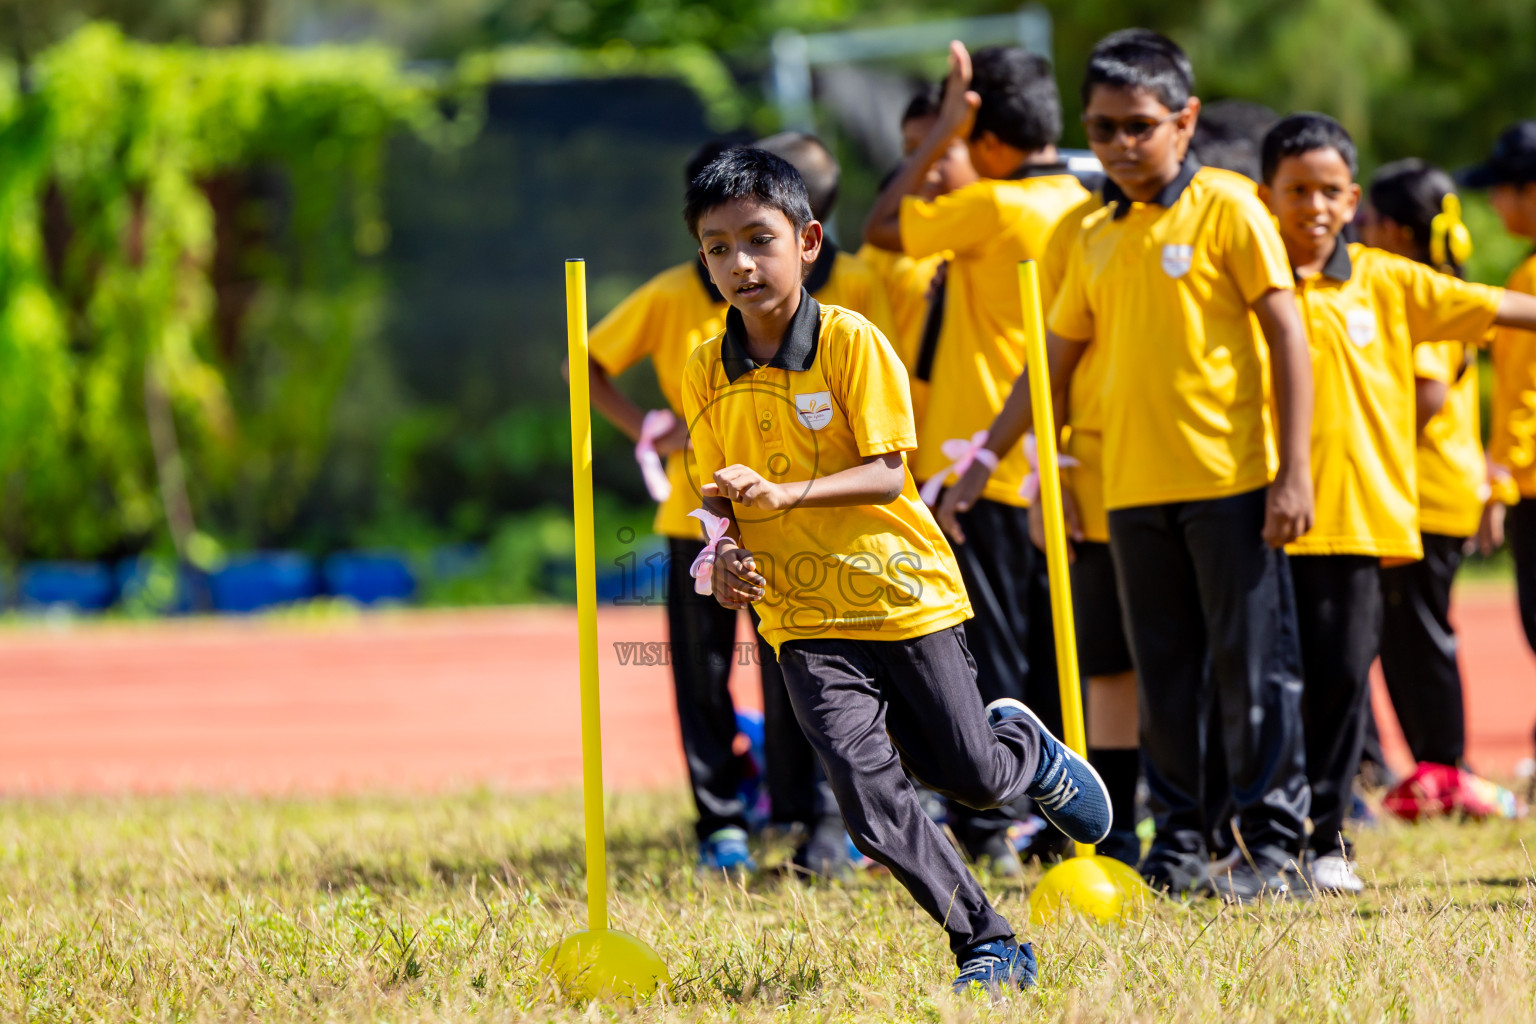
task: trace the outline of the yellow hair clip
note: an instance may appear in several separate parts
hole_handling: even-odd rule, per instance
[[[1442,199],[1441,212],[1434,217],[1431,223],[1430,254],[1433,262],[1438,266],[1463,267],[1473,254],[1473,244],[1470,232],[1462,220],[1462,210],[1459,198],[1455,193],[1449,192]]]

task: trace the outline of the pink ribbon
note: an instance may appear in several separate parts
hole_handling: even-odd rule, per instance
[[[691,511],[688,515],[697,519],[704,524],[706,536],[706,545],[690,566],[689,573],[695,580],[695,590],[698,594],[707,595],[712,593],[712,571],[717,555],[717,549],[720,542],[725,536],[730,524],[729,518],[718,516],[702,508]]]
[[[658,503],[665,502],[671,496],[672,488],[661,458],[655,448],[655,442],[672,430],[677,421],[675,415],[667,408],[647,411],[643,418],[638,441],[635,447],[635,457],[640,467],[645,484],[652,499]]]
[[[1038,499],[1040,492],[1040,483],[1037,442],[1034,433],[1027,433],[1023,440],[1023,449],[1031,472],[1022,480],[1018,494],[1031,504]],[[1080,465],[1079,461],[1072,457],[1058,453],[1057,464],[1058,468],[1068,468]]]
[[[978,462],[995,472],[999,461],[997,455],[985,447],[989,436],[987,430],[979,430],[968,439],[954,438],[941,442],[940,453],[953,461],[950,466],[932,476],[920,489],[920,498],[930,507],[934,506],[949,475],[963,476],[973,463]]]

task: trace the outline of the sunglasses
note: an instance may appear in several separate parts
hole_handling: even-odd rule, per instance
[[[1160,126],[1176,119],[1184,112],[1180,110],[1161,118],[1137,117],[1118,119],[1105,116],[1091,117],[1083,117],[1082,121],[1089,140],[1096,143],[1105,144],[1113,142],[1123,133],[1129,141],[1139,141],[1147,137]]]

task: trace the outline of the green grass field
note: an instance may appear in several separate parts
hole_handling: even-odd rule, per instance
[[[998,1005],[947,994],[953,968],[941,934],[888,878],[813,887],[771,874],[743,888],[695,878],[682,795],[618,796],[610,804],[615,924],[649,940],[675,975],[671,998],[635,1009],[563,1006],[535,968],[542,949],[584,923],[579,798],[472,793],[445,797],[284,800],[217,798],[9,800],[0,804],[0,1017],[17,1020],[422,1020],[1045,1021],[1524,1021],[1536,1019],[1536,834],[1530,823],[1384,825],[1361,837],[1366,898],[1238,910],[1203,901],[1186,907],[1164,904],[1129,927],[1090,927],[1074,919],[1032,935],[1041,959],[1041,988]],[[994,888],[1003,912],[1023,926],[1028,884]]]

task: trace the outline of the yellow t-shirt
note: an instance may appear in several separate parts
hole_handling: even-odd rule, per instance
[[[883,280],[873,267],[858,256],[838,250],[830,275],[824,284],[811,293],[821,305],[836,305],[857,312],[866,318],[887,338],[895,337],[895,326],[890,303]]]
[[[942,253],[918,259],[865,243],[857,255],[882,278],[890,304],[895,332],[889,339],[908,372],[914,409],[914,418],[920,429],[926,409],[928,382],[909,377],[915,368],[930,303],[929,294],[934,276],[946,257]]]
[[[869,456],[911,450],[916,443],[905,369],[882,334],[861,315],[804,296],[775,358],[760,367],[747,358],[741,318],[731,311],[724,334],[697,349],[686,368],[682,400],[692,428],[692,470],[700,486],[726,465],[745,464],[772,481],[805,481],[858,466]],[[760,633],[776,651],[786,641],[804,639],[902,640],[924,635],[964,622],[972,613],[954,557],[908,472],[900,496],[889,504],[763,511],[738,505],[732,509],[743,541],[767,582],[765,597],[754,606],[761,617]]]
[[[652,360],[660,390],[674,413],[682,417],[681,383],[684,366],[694,349],[724,329],[725,303],[710,297],[695,260],[663,271],[629,295],[589,332],[589,355],[611,376],[618,376],[646,356]],[[652,529],[663,536],[698,540],[703,538],[701,526],[687,513],[699,506],[699,495],[689,477],[682,452],[668,456],[666,466],[673,492],[658,508]]]
[[[1423,532],[1455,537],[1470,537],[1476,533],[1488,491],[1485,461],[1480,438],[1478,369],[1474,349],[1456,341],[1416,346],[1413,371],[1418,378],[1438,381],[1448,385],[1444,404],[1419,433],[1416,445],[1420,528]]]
[[[1227,174],[1190,163],[1153,203],[1128,202],[1106,184],[1106,207],[1087,216],[1069,257],[1063,282],[1050,315],[1050,326],[1060,337],[1102,345],[1103,383],[1099,393],[1103,427],[1104,503],[1107,509],[1230,496],[1263,487],[1271,480],[1276,462],[1268,405],[1268,353],[1251,304],[1268,291],[1293,287],[1287,256],[1271,217],[1252,191]]]
[[[1308,337],[1314,381],[1311,457],[1316,524],[1286,550],[1295,555],[1363,555],[1393,559],[1422,558],[1417,499],[1414,344],[1448,338],[1478,338],[1491,328],[1502,290],[1466,282],[1401,256],[1356,244],[1336,247],[1322,273],[1297,283],[1296,298]]]
[[[1508,469],[1521,498],[1536,498],[1536,333],[1503,327],[1496,330],[1492,349],[1496,380],[1493,397],[1488,455],[1490,461]],[[1536,253],[1517,266],[1505,285],[1510,290],[1536,295]]]
[[[1013,179],[983,179],[932,200],[904,196],[900,212],[900,232],[905,253],[918,258],[949,250],[953,253],[947,273],[942,323],[930,377],[931,388],[913,472],[922,481],[946,470],[950,463],[940,447],[948,439],[966,439],[989,426],[1004,404],[1025,364],[1024,333],[1017,265],[1021,260],[1042,259],[1055,223],[1089,194],[1070,174],[1052,173]],[[1003,456],[981,497],[1012,506],[1028,505],[1017,491],[1029,468],[1021,446]]]

